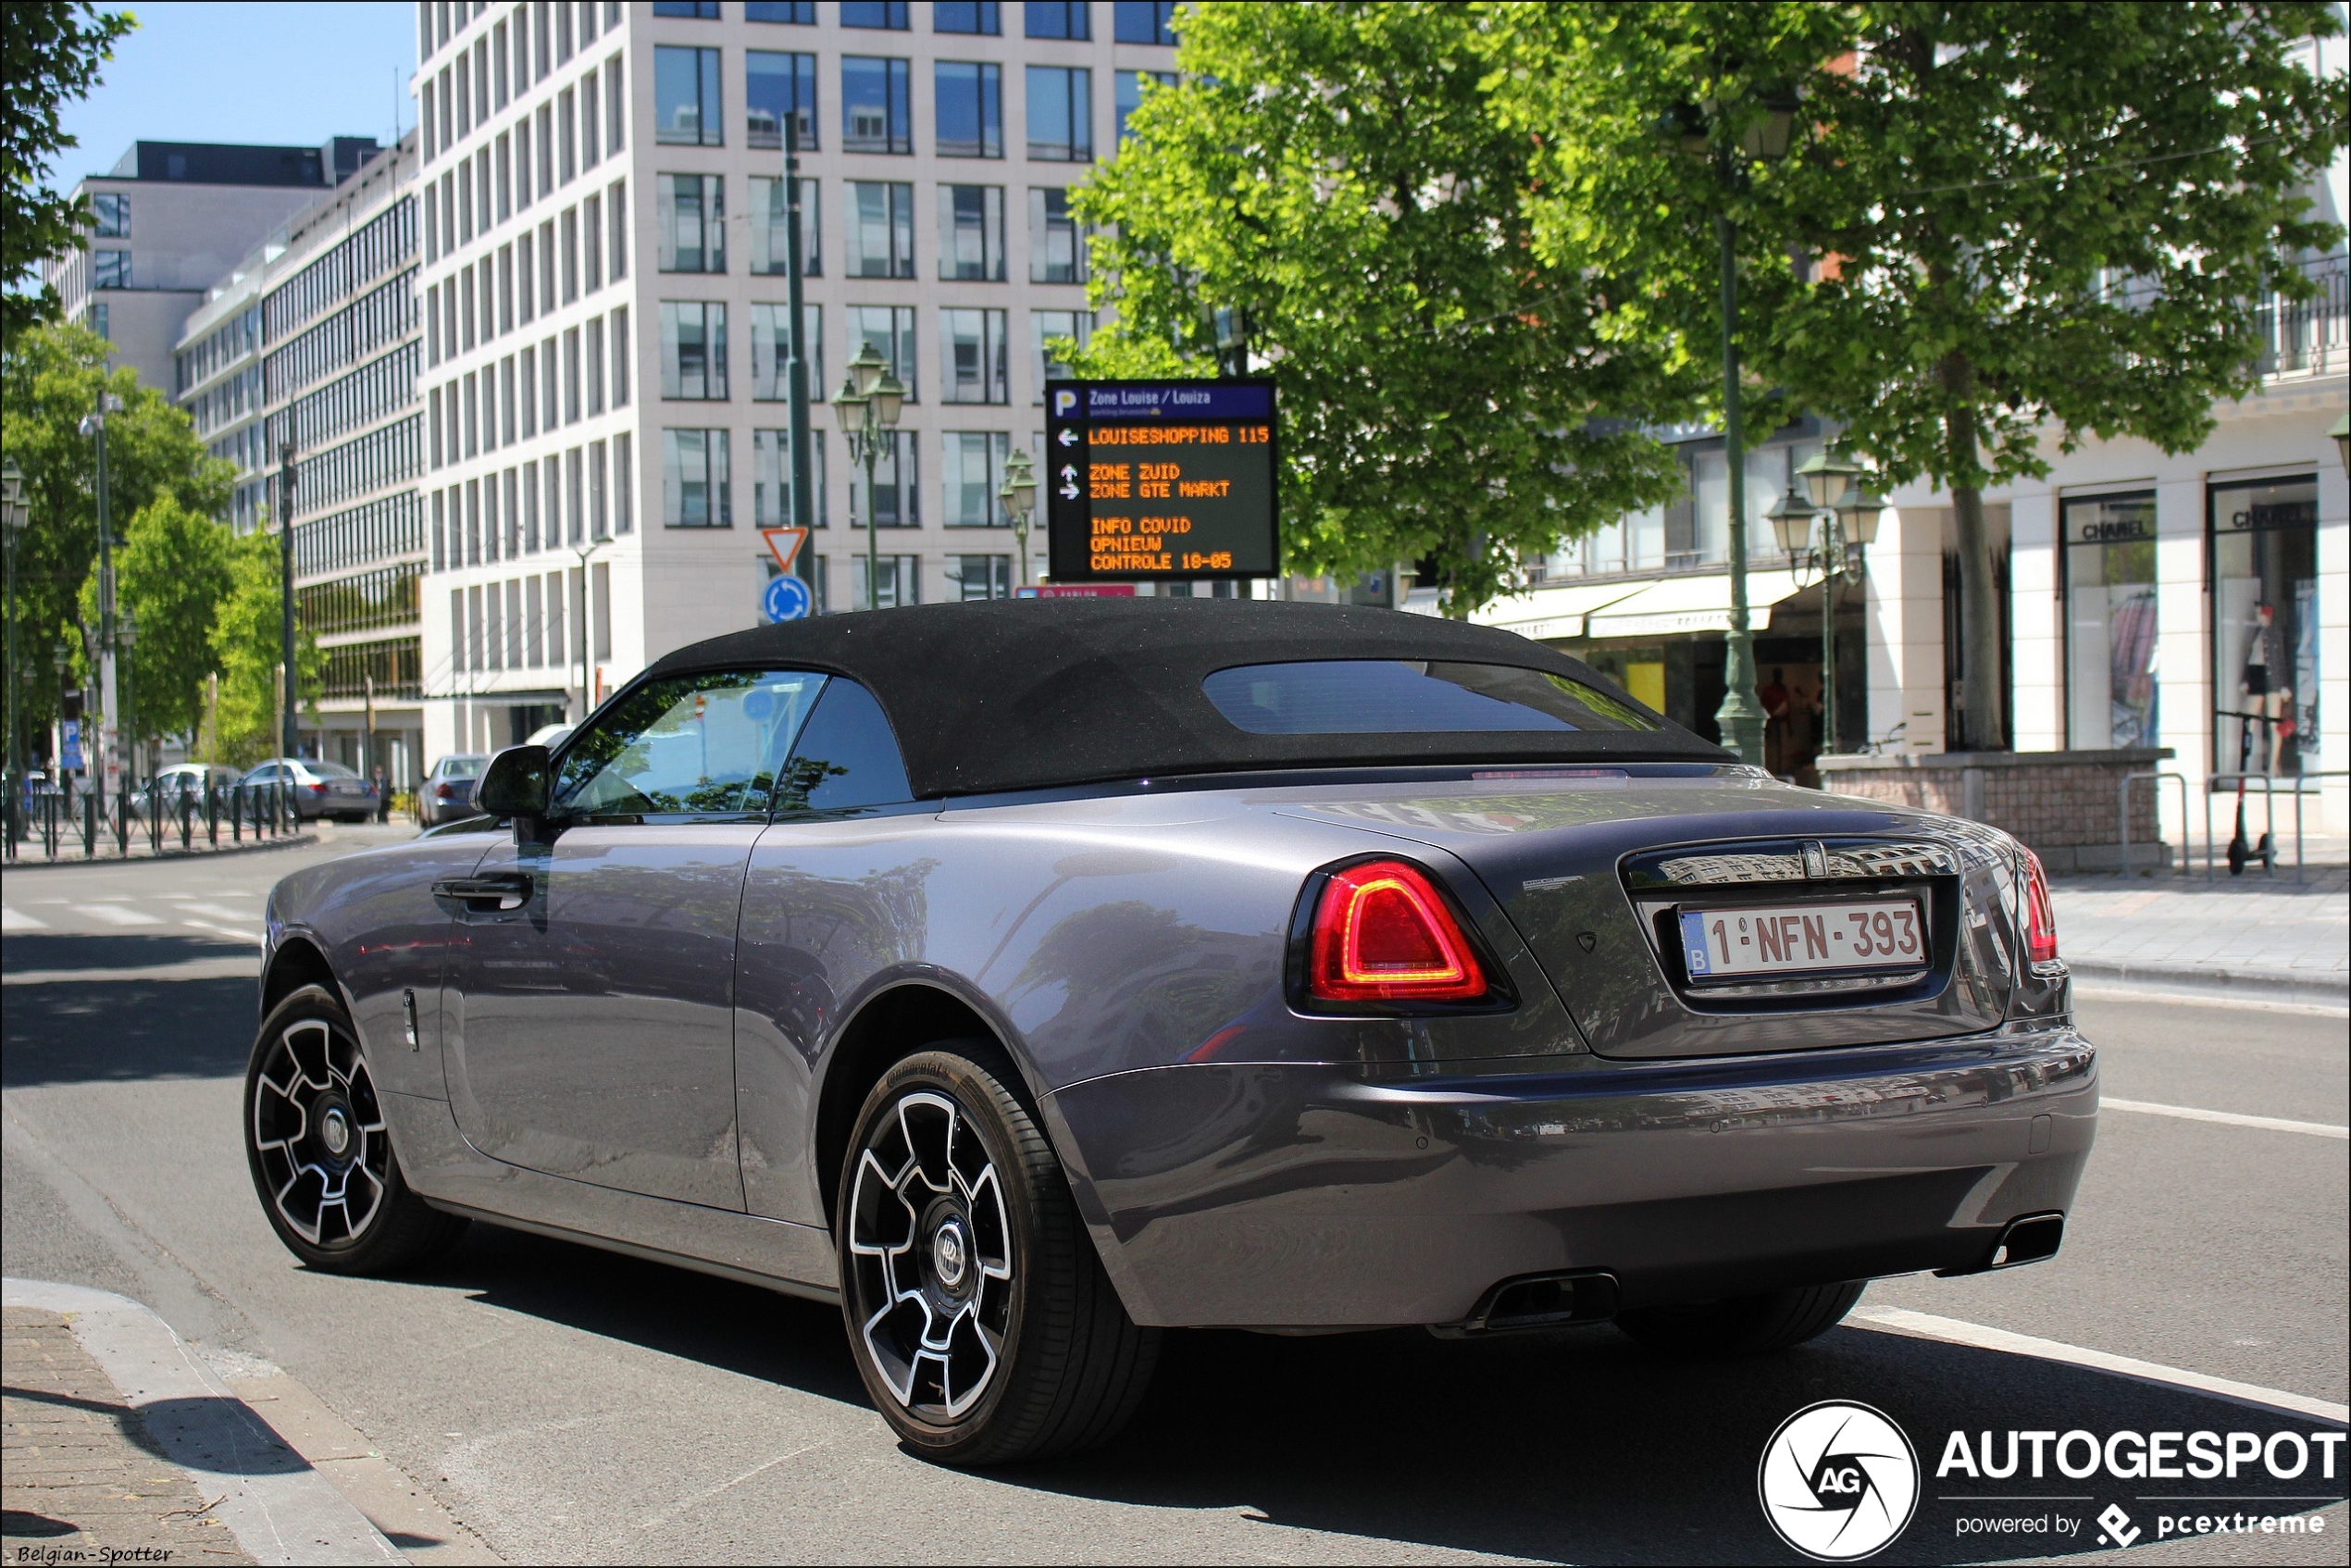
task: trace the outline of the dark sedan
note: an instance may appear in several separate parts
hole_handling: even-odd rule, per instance
[[[955,604],[787,623],[687,647],[647,668],[559,745],[501,752],[478,782],[479,818],[293,874],[274,890],[243,1129],[261,1204],[286,1246],[315,1268],[360,1274],[416,1266],[477,1217],[838,1302],[872,1400],[912,1450],[951,1463],[1004,1462],[1101,1443],[1137,1408],[1165,1326],[1299,1333],[1414,1325],[1456,1337],[1607,1321],[1656,1348],[1709,1356],[1779,1351],[1835,1325],[1873,1277],[2009,1267],[2054,1253],[2096,1127],[2096,1052],[2077,1031],[2039,863],[2007,835],[1971,822],[1784,785],[1666,720],[1574,659],[1505,633],[1391,612],[1254,601],[1100,600]]]

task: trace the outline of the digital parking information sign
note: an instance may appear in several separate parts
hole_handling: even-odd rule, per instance
[[[1277,572],[1277,426],[1275,387],[1269,380],[1048,381],[1045,483],[1051,576],[1056,584],[1271,578]]]

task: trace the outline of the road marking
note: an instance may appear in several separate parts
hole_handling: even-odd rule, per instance
[[[2351,1406],[1999,1329],[1898,1308],[1861,1308],[1851,1315],[1863,1323],[1936,1340],[2072,1364],[2159,1384],[2189,1388],[2258,1405],[2301,1413],[2339,1424],[2351,1423]]]
[[[229,921],[245,921],[258,919],[257,912],[233,909],[218,903],[200,902],[174,902],[172,906],[176,914],[207,915]]]
[[[122,927],[143,927],[162,924],[158,917],[140,910],[106,903],[90,903],[74,907],[74,914],[103,924]]]
[[[185,927],[258,946],[264,945],[262,937],[249,930],[237,928],[204,921],[188,920],[180,923]]]
[[[2342,1139],[2351,1139],[2351,1127],[2332,1125],[2215,1111],[2103,1096],[2100,1102],[2102,1108],[2275,1131],[2289,1132]]]
[[[46,922],[20,912],[13,907],[0,906],[0,932],[9,932],[45,929],[48,926]]]

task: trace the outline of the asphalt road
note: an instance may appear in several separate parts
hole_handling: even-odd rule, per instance
[[[267,885],[297,864],[380,838],[387,829],[328,829],[328,843],[200,862],[30,869],[5,877],[5,1203],[0,1230],[6,1274],[106,1288],[143,1300],[216,1358],[265,1360],[297,1377],[509,1561],[1797,1561],[1769,1533],[1755,1499],[1758,1455],[1785,1417],[1824,1398],[1875,1404],[1907,1431],[1928,1470],[1918,1518],[1879,1562],[1942,1562],[2099,1551],[2096,1522],[2068,1537],[1959,1535],[1962,1518],[2094,1516],[2119,1502],[2140,1532],[2133,1561],[2343,1562],[2351,1522],[2338,1503],[2321,1537],[2211,1537],[2156,1546],[2155,1514],[2170,1508],[2305,1512],[2345,1495],[2343,1474],[2218,1483],[1934,1478],[1952,1431],[2323,1431],[2329,1424],[2176,1386],[1855,1322],[1782,1359],[1698,1365],[1662,1361],[1604,1328],[1479,1343],[1437,1342],[1416,1331],[1300,1339],[1214,1333],[1173,1335],[1152,1396],[1123,1440],[1084,1459],[992,1474],[945,1472],[902,1454],[863,1397],[832,1309],[481,1225],[429,1275],[395,1283],[308,1275],[278,1246],[254,1201],[236,1132],[238,1089],[253,1026],[253,931]],[[1862,1309],[1903,1308],[2337,1403],[2351,1393],[2345,1142],[2308,1133],[2110,1109],[2059,1258],[1996,1276],[1880,1282]],[[2340,1015],[2084,999],[2109,1098],[2340,1127],[2351,1120],[2345,1021]]]

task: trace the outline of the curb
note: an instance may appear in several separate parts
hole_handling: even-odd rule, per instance
[[[360,1511],[226,1387],[151,1309],[123,1296],[86,1288],[9,1277],[0,1288],[6,1303],[65,1314],[76,1338],[145,1421],[151,1437],[169,1459],[190,1473],[205,1494],[226,1492],[213,1511],[256,1562],[278,1564],[398,1563],[407,1561]]]
[[[2101,988],[2126,987],[2138,993],[2243,1002],[2260,1002],[2314,1007],[2351,1013],[2351,977],[2341,974],[2317,976],[2273,970],[2230,970],[2211,966],[2135,964],[2091,959],[2068,959],[2068,966],[2074,980]]]
[[[61,853],[56,861],[23,856],[0,862],[0,867],[11,875],[32,869],[52,870],[68,867],[121,867],[132,865],[206,861],[226,856],[243,855],[317,844],[320,840],[315,831],[305,831],[267,840],[242,844],[232,843],[215,848],[168,849],[160,854],[103,855],[93,860]]]

